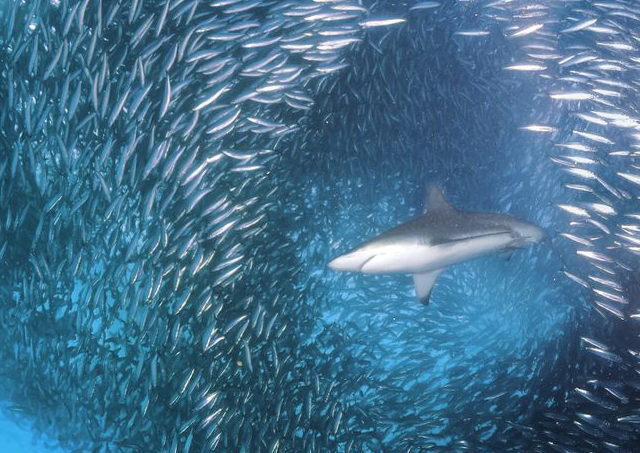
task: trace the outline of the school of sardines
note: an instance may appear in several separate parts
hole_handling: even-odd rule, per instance
[[[0,0],[0,387],[9,414],[73,452],[498,452],[632,452],[640,442],[640,283],[637,262],[640,251],[640,7],[633,1],[446,0],[414,2],[338,0]],[[426,309],[397,293],[397,286],[386,279],[335,308],[337,277],[321,273],[330,255],[329,232],[356,229],[354,212],[370,219],[366,206],[351,205],[356,193],[406,193],[435,170],[466,182],[497,177],[489,153],[497,141],[519,147],[516,165],[496,173],[512,180],[500,195],[505,204],[513,194],[539,194],[527,207],[545,214],[554,226],[550,246],[563,252],[553,282],[533,287],[556,298],[547,286],[569,287],[554,304],[566,307],[566,321],[556,324],[534,303],[502,314],[533,319],[535,326],[507,345],[508,332],[497,325],[473,352],[473,322],[486,314],[455,301]],[[510,304],[531,297],[524,289],[493,281]],[[526,102],[505,102],[505,96],[528,95]],[[515,183],[530,174],[532,183]]]

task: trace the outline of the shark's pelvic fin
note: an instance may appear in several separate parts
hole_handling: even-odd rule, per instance
[[[504,256],[505,261],[511,261],[511,259],[515,251],[515,248],[511,248],[509,249],[508,249],[503,252],[502,253],[503,258]]]
[[[433,287],[437,278],[444,269],[437,269],[435,270],[418,274],[413,274],[413,278],[415,287],[416,296],[422,304],[427,305],[429,301]]]
[[[429,212],[441,210],[454,210],[455,208],[447,201],[439,187],[435,184],[432,184],[429,188],[427,195],[427,199],[425,205],[425,212]]]

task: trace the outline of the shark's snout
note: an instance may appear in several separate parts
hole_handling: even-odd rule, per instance
[[[355,251],[336,257],[328,263],[328,267],[333,270],[337,271],[350,272],[360,272],[365,262],[371,257],[369,254],[365,254]]]

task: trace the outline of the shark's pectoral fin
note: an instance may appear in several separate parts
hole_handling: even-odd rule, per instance
[[[443,269],[438,269],[433,271],[417,274],[413,274],[414,285],[415,287],[416,296],[422,304],[427,305],[429,302],[430,297],[433,287],[438,276],[439,276]]]

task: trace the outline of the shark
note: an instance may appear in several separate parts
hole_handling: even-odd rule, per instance
[[[495,253],[504,252],[511,253],[517,249],[526,247],[540,242],[545,236],[544,230],[536,225],[520,220],[510,215],[486,212],[464,212],[456,208],[447,200],[439,187],[435,183],[428,188],[424,214],[397,226],[363,243],[346,253],[335,258],[328,263],[328,267],[336,271],[376,274],[404,273],[413,275],[416,296],[421,303],[428,305],[437,278],[447,267],[473,259]]]

